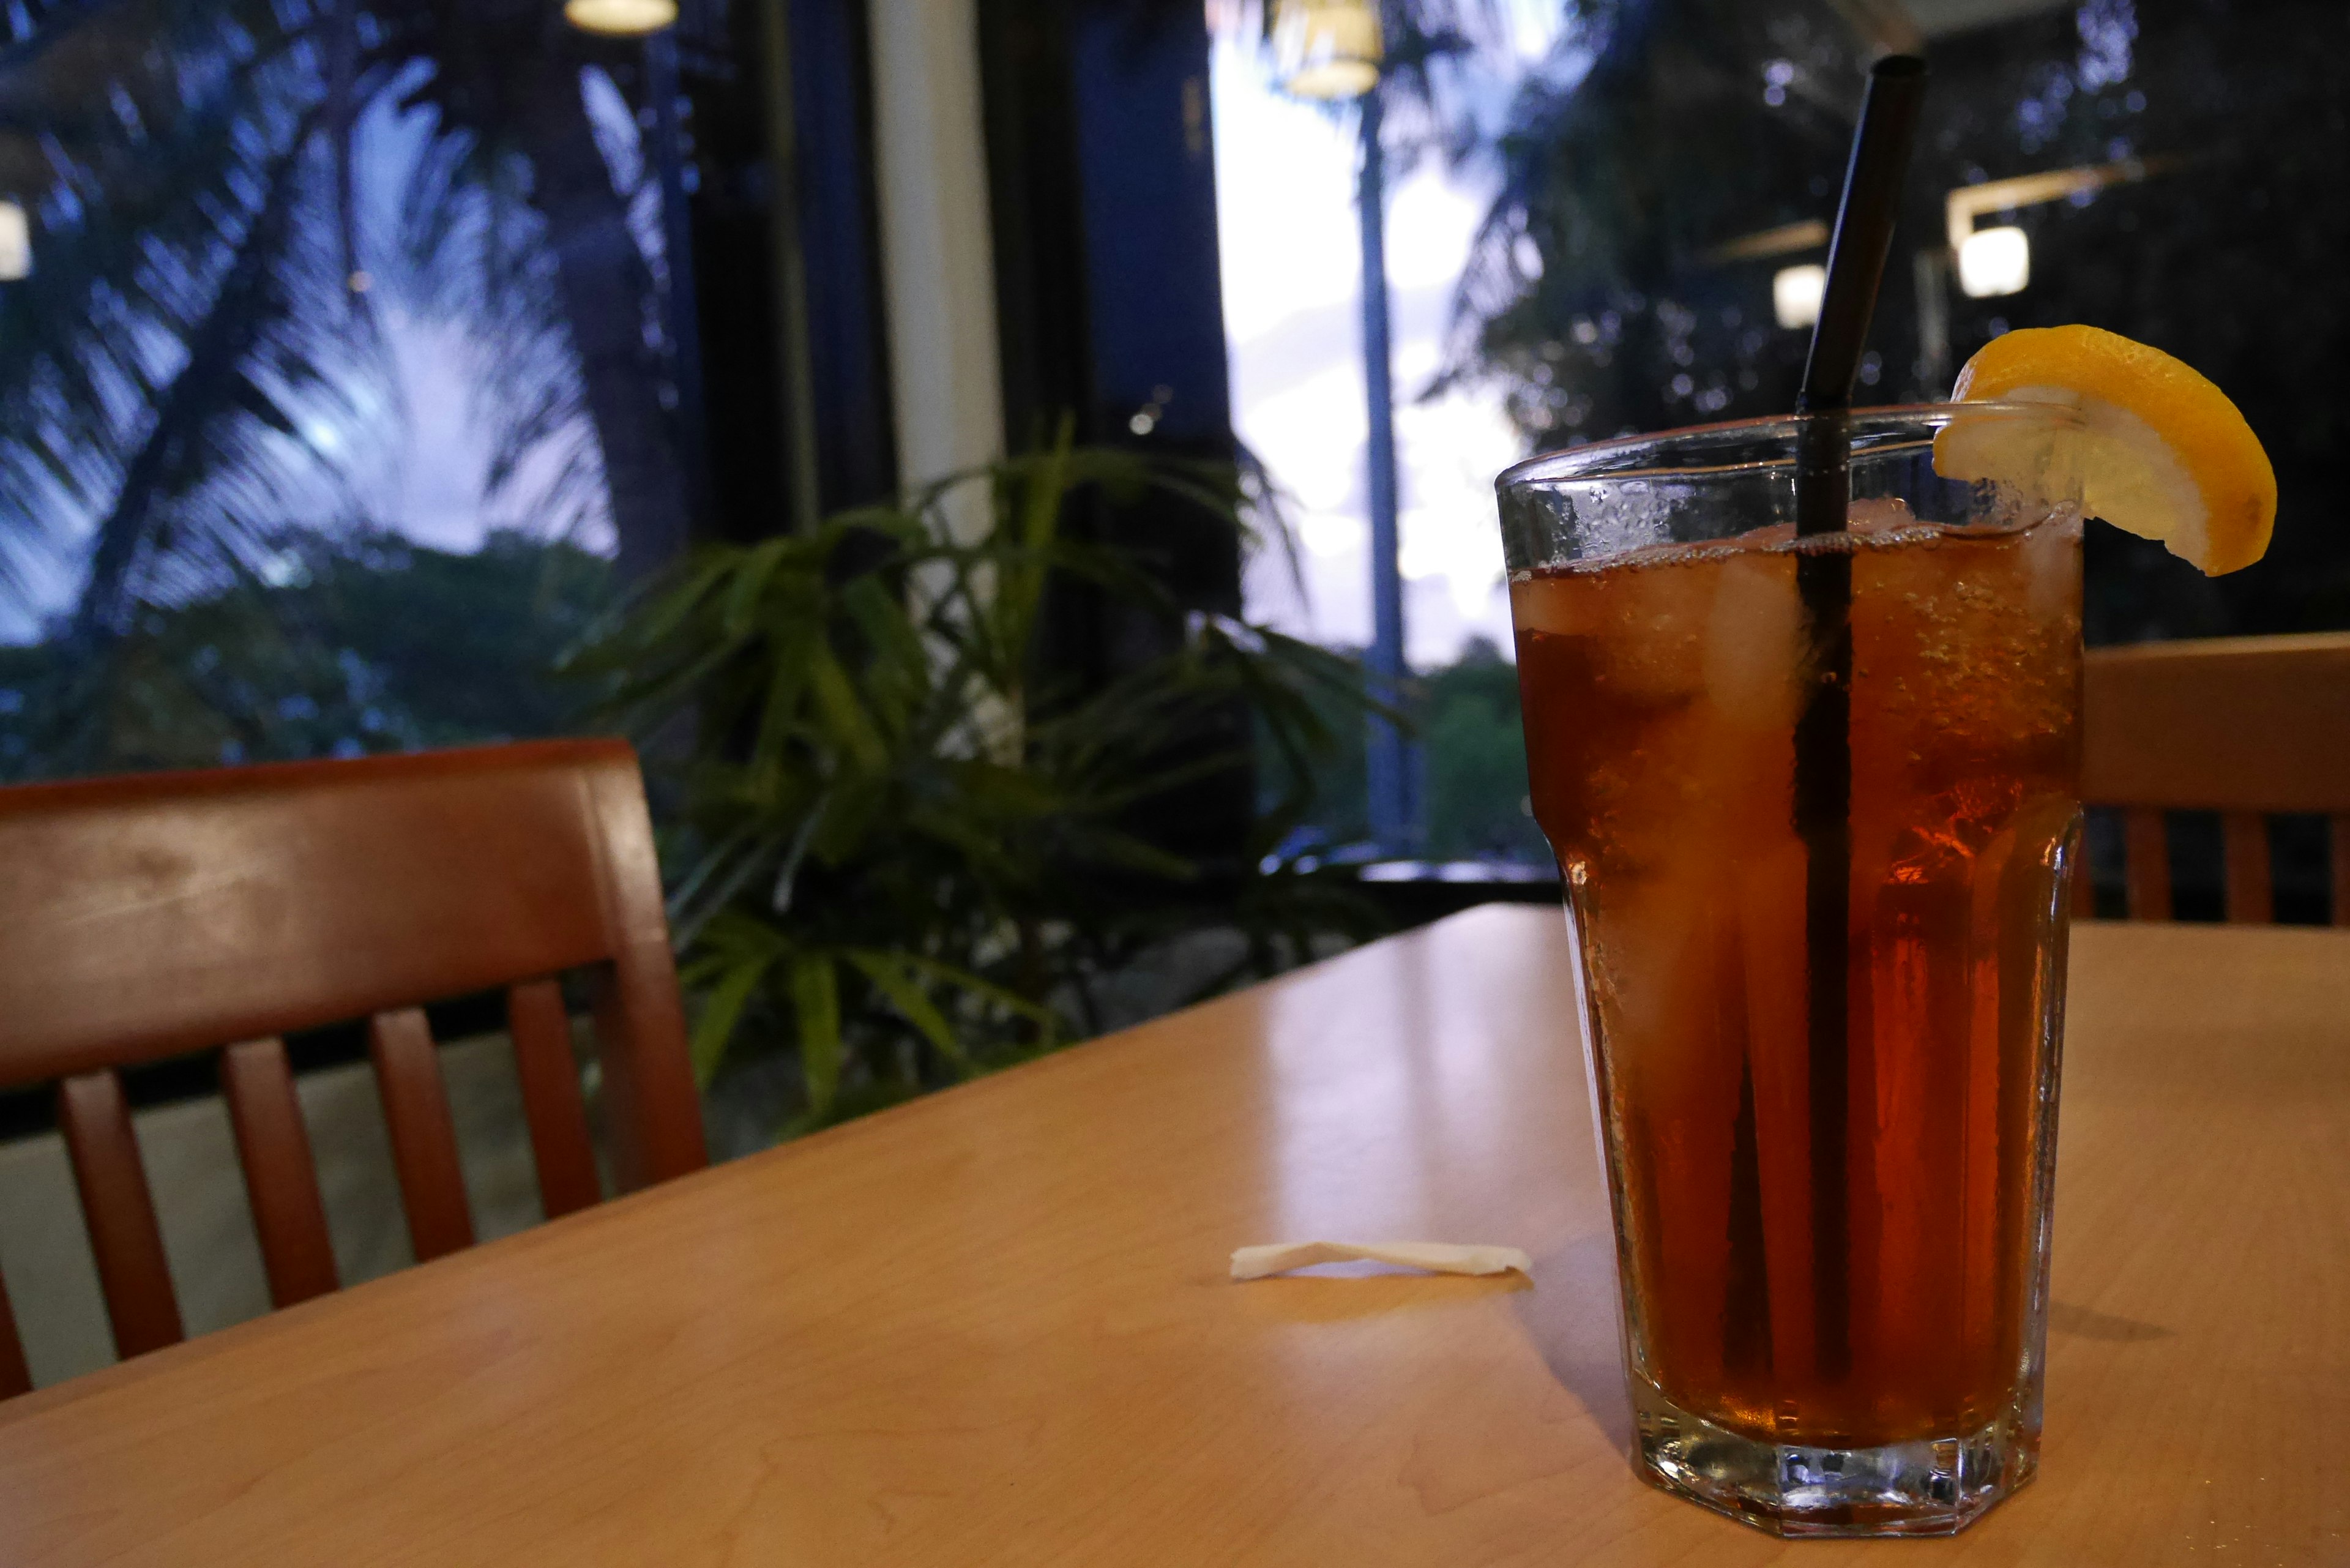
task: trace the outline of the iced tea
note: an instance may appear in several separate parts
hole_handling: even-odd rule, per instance
[[[1797,543],[1784,527],[1520,574],[1512,586],[1534,813],[1560,858],[1579,933],[1607,1116],[1637,1368],[1679,1408],[1764,1442],[1858,1449],[1971,1432],[1994,1421],[2019,1386],[2034,1225],[2060,867],[2075,817],[2079,521],[2061,514],[2011,531],[1917,524],[1898,504],[1859,503],[1849,535]],[[1794,731],[1811,651],[1795,579],[1800,552],[1820,548],[1848,551],[1852,576],[1850,899],[1843,1158],[1815,1158],[1812,1045],[1806,1010],[1805,847],[1793,826]]]

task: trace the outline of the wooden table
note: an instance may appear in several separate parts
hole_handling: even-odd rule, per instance
[[[1555,914],[1482,909],[1173,1019],[0,1407],[0,1563],[235,1564],[1677,1563],[2350,1564],[2350,934],[2303,929],[2087,926],[2077,933],[2064,1102],[2044,1474],[2036,1484],[1955,1541],[1788,1545],[1647,1489],[1628,1469],[1608,1234]],[[1482,1239],[1531,1249],[1534,1278],[1224,1279],[1233,1245],[1315,1236]]]

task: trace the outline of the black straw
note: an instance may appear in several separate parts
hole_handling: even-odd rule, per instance
[[[1820,550],[1797,556],[1797,586],[1810,628],[1814,681],[1794,730],[1794,819],[1807,851],[1805,930],[1809,1033],[1813,1272],[1817,1375],[1838,1379],[1851,1371],[1848,1184],[1849,1040],[1851,556],[1844,550]],[[1888,56],[1873,66],[1852,148],[1830,250],[1825,285],[1801,391],[1795,477],[1796,533],[1801,537],[1845,531],[1850,497],[1848,406],[1885,265],[1924,90],[1926,64],[1913,56]]]
[[[1798,401],[1798,412],[1847,409],[1887,254],[1925,88],[1926,62],[1913,56],[1891,55],[1872,66],[1851,152],[1829,254],[1825,288]],[[1840,514],[1829,531],[1843,529]]]

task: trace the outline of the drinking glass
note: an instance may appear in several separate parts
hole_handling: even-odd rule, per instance
[[[1796,536],[1798,417],[1715,426],[1592,445],[1521,463],[1499,478],[1534,813],[1560,863],[1577,961],[1578,1009],[1616,1231],[1637,1465],[1663,1488],[1787,1536],[1950,1533],[2032,1478],[2037,1460],[2068,889],[2077,836],[2081,493],[2064,410],[1986,402],[1835,414],[1827,452],[1849,443],[1843,531]]]

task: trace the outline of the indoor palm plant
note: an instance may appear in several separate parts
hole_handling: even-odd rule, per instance
[[[1155,460],[1062,444],[941,481],[896,504],[837,514],[815,532],[695,553],[575,662],[610,683],[668,794],[673,927],[695,1012],[694,1054],[706,1083],[733,1054],[795,1052],[800,1089],[791,1127],[809,1127],[1048,1048],[1101,1026],[1101,987],[1148,950],[1211,931],[1222,958],[1193,975],[1201,991],[1298,961],[1324,939],[1367,929],[1366,909],[1336,883],[1290,867],[1272,848],[1307,808],[1315,763],[1357,732],[1362,690],[1352,661],[1240,619],[1183,609],[1136,552],[1080,539],[1067,524],[1073,493],[1157,495],[1245,534],[1242,485],[1231,466]],[[1038,654],[1055,597],[1078,586],[1156,626],[1158,651],[1089,690],[1055,678]],[[1262,792],[1255,838],[1214,859],[1170,852],[1156,829],[1194,785],[1250,768],[1260,746],[1290,788]]]

